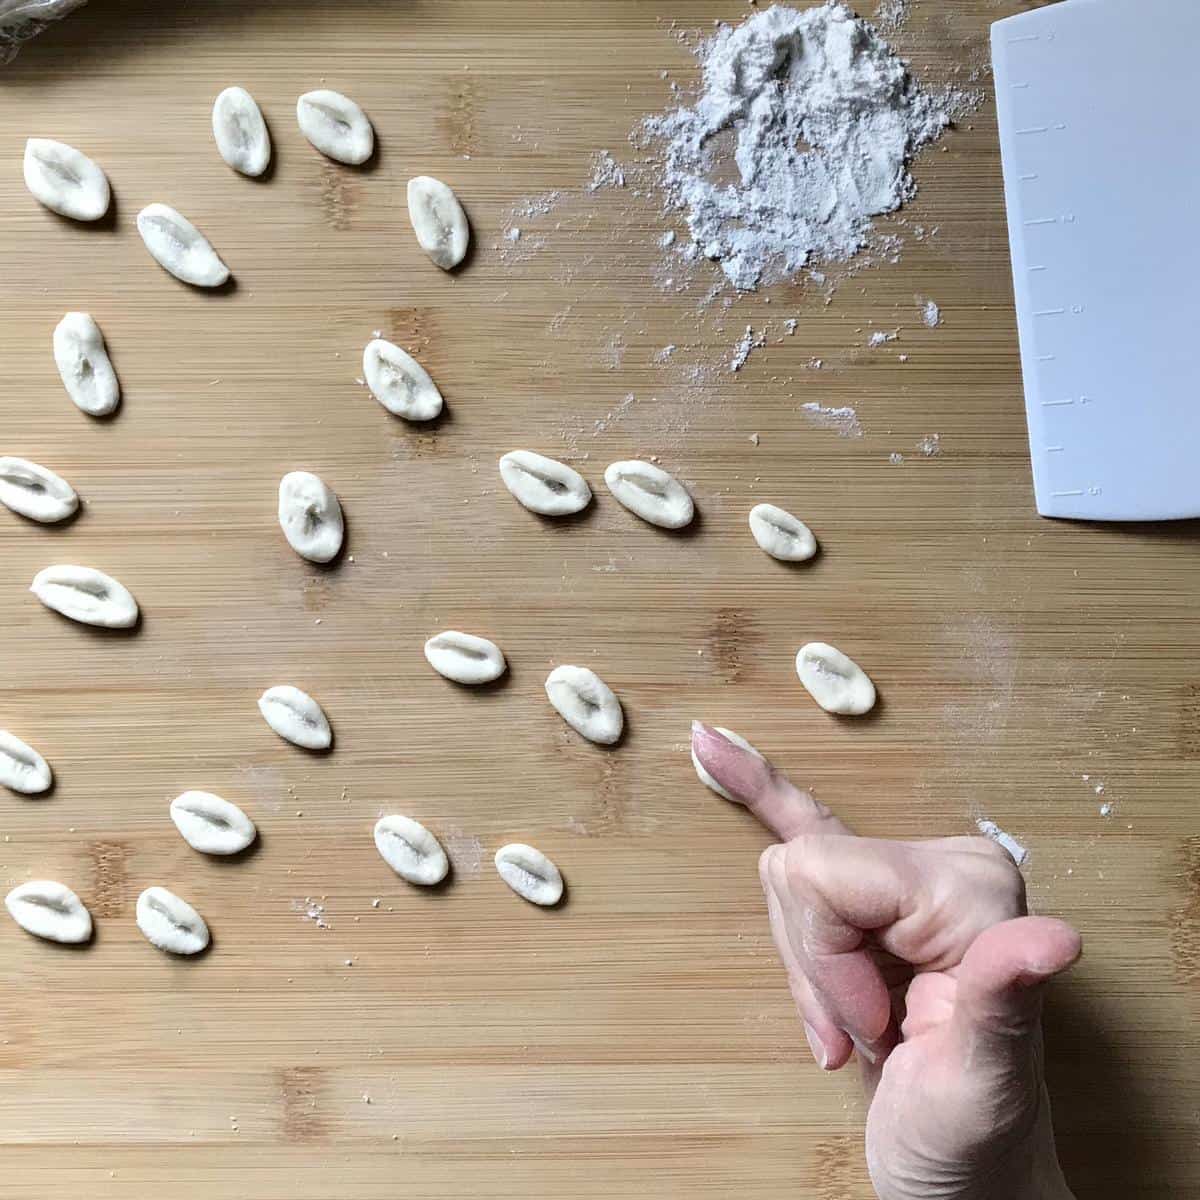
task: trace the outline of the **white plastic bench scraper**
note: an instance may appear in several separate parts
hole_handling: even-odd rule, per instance
[[[992,50],[1026,404],[1038,511],[1045,516],[1097,520],[1155,520],[1200,517],[1200,233],[1200,141],[1197,137],[1196,56],[1200,41],[1200,0],[1069,0],[994,23]]]

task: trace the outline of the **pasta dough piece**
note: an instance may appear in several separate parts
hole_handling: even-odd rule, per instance
[[[840,715],[863,715],[872,708],[876,699],[876,690],[871,680],[857,664],[836,648],[823,643],[808,643],[797,653],[796,668],[802,684],[825,711]]]
[[[427,176],[419,176],[408,180],[407,197],[409,217],[419,243],[431,260],[443,270],[451,270],[461,262],[466,254],[469,242],[469,225],[459,200],[450,187],[441,181]]]
[[[381,817],[374,828],[374,840],[379,853],[393,870],[407,881],[420,886],[432,886],[441,882],[448,874],[449,860],[438,839],[420,823],[408,817],[396,814]]]
[[[142,209],[137,218],[137,228],[149,252],[164,269],[182,281],[197,287],[210,288],[221,286],[229,279],[230,272],[208,240],[192,223],[175,210],[161,203],[153,203]]]
[[[327,563],[336,557],[342,546],[344,534],[344,517],[338,498],[318,476],[304,471],[293,471],[284,476],[279,484],[278,507],[279,523],[290,546],[305,559],[319,563]]]
[[[254,177],[262,175],[269,164],[271,156],[271,144],[268,130],[259,106],[250,93],[241,87],[233,86],[223,90],[215,100],[212,113],[212,129],[219,153],[226,164],[243,175]]]
[[[674,477],[656,465],[637,459],[612,463],[605,471],[605,481],[613,495],[622,505],[649,523],[666,529],[680,529],[690,524],[694,515],[694,503],[689,493]]]
[[[545,689],[552,705],[567,722],[587,739],[600,744],[613,744],[620,738],[624,723],[622,708],[614,693],[594,672],[587,668],[565,665],[554,669],[546,680]]]
[[[53,780],[51,769],[45,759],[34,749],[6,730],[0,730],[0,785],[20,794],[29,795],[39,794],[48,790]]]
[[[182,956],[195,955],[209,946],[210,936],[206,922],[191,905],[164,887],[154,886],[143,891],[139,896],[135,907],[136,923],[143,934],[154,946],[166,952]]]
[[[366,346],[363,357],[363,374],[369,389],[378,401],[391,413],[411,421],[427,421],[436,418],[443,409],[443,397],[430,376],[405,350],[383,339],[375,339]]]
[[[494,864],[501,877],[513,891],[535,905],[549,907],[558,904],[562,897],[564,888],[562,876],[556,865],[540,851],[526,844],[514,843],[503,847],[494,855]]]
[[[478,685],[494,681],[503,674],[507,665],[500,648],[486,638],[451,630],[434,636],[425,643],[424,652],[429,664],[444,677],[465,685]]]
[[[44,523],[56,523],[71,517],[78,510],[78,497],[71,485],[49,469],[27,460],[11,456],[0,456],[0,502],[15,512],[32,520]]]
[[[749,524],[755,540],[761,549],[772,557],[782,561],[798,562],[810,559],[816,554],[817,542],[811,530],[804,523],[787,511],[774,505],[764,503],[757,505],[749,512]]]
[[[499,461],[500,474],[507,489],[526,508],[545,516],[558,516],[574,514],[585,509],[592,499],[592,491],[583,476],[566,464],[530,451],[519,450],[506,453]]]
[[[31,138],[26,141],[23,167],[26,186],[40,203],[61,215],[80,221],[94,221],[103,217],[109,209],[111,192],[109,182],[104,172],[93,160],[69,145],[51,139]]]
[[[30,589],[45,606],[76,622],[107,628],[130,628],[137,624],[139,614],[138,605],[131,593],[114,578],[92,568],[68,564],[47,567],[36,575]]]
[[[93,318],[88,313],[70,312],[65,315],[55,329],[53,336],[54,359],[64,386],[73,403],[90,416],[107,416],[116,409],[120,398],[120,388],[108,355],[102,333]]]
[[[302,94],[297,101],[297,120],[302,133],[314,147],[329,158],[351,165],[360,165],[370,158],[374,150],[374,132],[372,124],[358,104],[338,92],[326,89],[319,89]]]
[[[321,707],[311,696],[290,685],[279,685],[264,691],[258,702],[259,709],[269,726],[282,738],[300,747],[312,750],[326,750],[332,743],[332,731],[327,718]]]
[[[93,928],[91,915],[81,900],[71,889],[56,881],[34,880],[15,887],[6,895],[5,904],[12,918],[26,931],[43,939],[69,944],[80,944],[90,940]]]
[[[188,791],[172,800],[169,811],[172,821],[185,841],[194,849],[206,854],[224,856],[239,853],[253,843],[257,835],[256,825],[239,807],[217,795],[202,791]]]

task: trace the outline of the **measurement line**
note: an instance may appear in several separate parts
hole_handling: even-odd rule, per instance
[[[1036,265],[1028,268],[1030,273],[1042,272],[1047,270],[1049,268],[1045,265]]]
[[[1045,447],[1045,451],[1048,453],[1064,452],[1065,447],[1060,445],[1061,446],[1049,446]]]
[[[1041,406],[1048,407],[1071,406],[1076,402],[1072,399],[1063,399],[1065,400],[1043,401]]]
[[[1024,35],[1009,40],[1009,44],[1016,44],[1028,42],[1035,42],[1040,40],[1040,35]]]
[[[1036,361],[1041,362],[1050,362],[1056,360],[1056,355],[1043,355],[1037,357]]]
[[[1032,127],[1024,129],[1019,129],[1015,131],[1016,135],[1020,136],[1045,133],[1049,131],[1049,127],[1044,126],[1040,127]]]
[[[1030,86],[1029,82],[1011,83],[1011,87],[1016,90],[1028,89]]]
[[[1052,492],[1052,497],[1057,498],[1079,497],[1085,494],[1083,489],[1077,490],[1068,490]]]
[[[1064,315],[1067,309],[1060,307],[1051,309],[1035,311],[1033,315],[1036,317],[1042,317],[1056,315]]]
[[[1019,176],[1019,180],[1024,182],[1031,181],[1035,181],[1039,178],[1038,174],[1034,173],[1032,174],[1027,174]]]
[[[1058,218],[1054,217],[1050,218],[1043,218],[1026,220],[1024,223],[1026,227],[1054,224],[1058,223]]]

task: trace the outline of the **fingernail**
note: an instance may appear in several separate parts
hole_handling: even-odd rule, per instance
[[[851,1034],[851,1039],[859,1055],[868,1063],[874,1065],[878,1060],[878,1054],[859,1039]]]
[[[816,1031],[808,1022],[804,1020],[803,1025],[807,1041],[815,1060],[822,1070],[827,1070],[828,1054],[824,1045]]]

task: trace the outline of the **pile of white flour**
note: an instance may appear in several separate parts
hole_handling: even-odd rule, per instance
[[[915,151],[938,136],[951,120],[944,106],[920,89],[877,30],[835,0],[803,12],[775,5],[734,28],[724,27],[698,49],[704,80],[694,103],[648,119],[644,132],[665,146],[661,183],[668,205],[684,211],[692,239],[684,254],[718,261],[732,284],[745,291],[793,273],[812,261],[839,262],[850,258],[866,243],[873,216],[898,209],[916,190],[906,165]],[[735,179],[720,179],[723,169]]]

